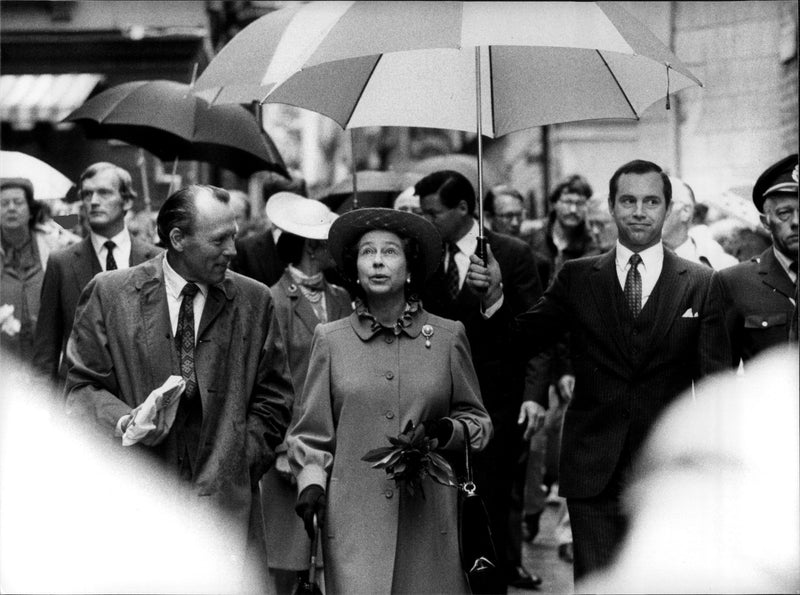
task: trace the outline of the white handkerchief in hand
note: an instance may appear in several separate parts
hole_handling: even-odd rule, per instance
[[[683,318],[694,318],[698,316],[697,313],[694,313],[691,308],[687,308],[687,309],[682,315]]]
[[[185,381],[181,376],[171,375],[163,385],[153,390],[129,424],[122,438],[122,445],[127,446],[135,444],[150,432],[156,428],[155,421],[159,412],[164,412],[167,430],[174,423],[180,398],[185,388]]]

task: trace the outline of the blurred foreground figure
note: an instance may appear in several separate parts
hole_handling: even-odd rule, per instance
[[[752,361],[745,376],[726,375],[712,378],[699,386],[696,401],[687,394],[663,415],[648,442],[624,501],[632,520],[629,535],[615,563],[607,572],[591,576],[576,587],[577,592],[608,593],[797,593],[800,589],[800,445],[798,434],[798,352],[791,347],[770,351]]]
[[[235,532],[229,521],[201,499],[193,499],[176,482],[151,463],[97,441],[81,429],[65,423],[58,401],[22,362],[5,351],[0,354],[0,377],[3,381],[0,408],[0,592],[11,593],[245,593],[252,579],[242,580],[242,559],[231,554],[235,551]],[[243,575],[250,576],[253,568],[246,568]]]
[[[158,232],[167,252],[130,269],[104,272],[94,277],[81,296],[67,350],[68,371],[66,385],[67,413],[73,418],[82,420],[112,441],[126,443],[138,429],[138,444],[125,447],[160,461],[170,474],[191,484],[194,494],[228,514],[231,531],[239,531],[240,547],[229,554],[250,557],[265,568],[266,560],[258,482],[274,461],[276,447],[282,442],[290,417],[287,405],[293,395],[284,344],[268,288],[227,269],[233,255],[236,226],[227,191],[211,186],[191,185],[174,192],[163,204],[158,214]],[[176,407],[156,409],[150,425],[146,416],[151,393],[176,376],[186,384]]]

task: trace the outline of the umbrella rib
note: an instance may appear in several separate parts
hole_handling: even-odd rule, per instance
[[[610,75],[611,75],[614,81],[628,105],[636,120],[641,120],[639,115],[631,103],[628,97],[623,88],[620,84],[616,76],[612,70],[603,56],[601,50],[595,50],[597,54],[603,62]]]
[[[488,52],[489,87],[490,97],[490,109],[492,133],[492,138],[497,137],[497,131],[495,117],[495,103],[493,77],[493,73],[492,46],[488,45]],[[480,117],[482,117],[481,113]]]
[[[353,106],[348,115],[345,124],[344,129],[348,129],[347,128],[358,105],[369,81],[373,75],[377,66],[381,60],[384,54],[379,54],[376,60],[371,69],[369,75],[365,79],[362,85],[357,98],[353,103]]]

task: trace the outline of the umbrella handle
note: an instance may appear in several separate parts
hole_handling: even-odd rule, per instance
[[[319,539],[320,529],[318,522],[318,517],[315,513],[313,517],[314,535],[311,545],[310,565],[309,570],[309,583],[314,585],[316,578],[316,562]]]
[[[488,266],[487,259],[487,252],[486,248],[487,244],[487,241],[485,236],[482,235],[477,238],[477,245],[475,253],[484,263],[484,264]]]

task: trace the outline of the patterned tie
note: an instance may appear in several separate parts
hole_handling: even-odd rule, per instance
[[[106,271],[117,270],[117,264],[115,260],[113,255],[113,251],[116,246],[115,242],[109,240],[104,243],[105,248],[107,249],[106,266]]]
[[[624,290],[625,301],[634,318],[638,317],[641,310],[642,294],[642,283],[641,276],[638,270],[638,266],[642,260],[638,253],[633,253],[629,260],[630,267],[626,279]]]
[[[459,292],[459,274],[455,259],[455,255],[459,250],[456,244],[452,243],[447,246],[449,255],[448,266],[445,274],[447,293],[451,301],[455,301],[457,299]]]
[[[175,339],[177,348],[180,354],[181,374],[186,381],[184,397],[190,399],[194,396],[197,390],[194,362],[195,335],[194,330],[194,309],[193,305],[194,297],[200,289],[195,283],[187,283],[182,291],[183,298],[179,314],[177,330]]]

